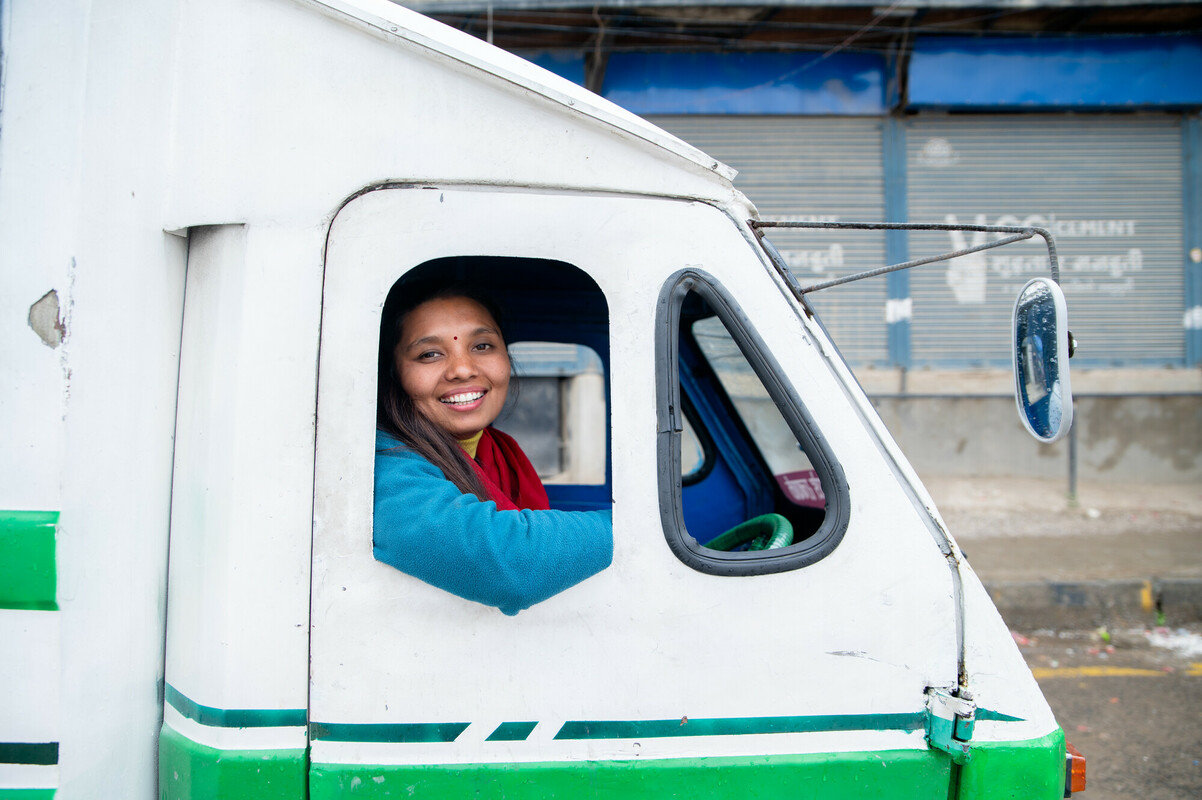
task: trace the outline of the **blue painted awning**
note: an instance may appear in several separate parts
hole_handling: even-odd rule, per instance
[[[838,53],[826,58],[811,53],[648,53],[612,54],[607,66],[602,95],[636,114],[717,114],[768,115],[801,114],[878,115],[886,112],[886,62],[883,56],[870,53]]]
[[[974,37],[921,38],[915,43],[909,69],[908,105],[912,108],[968,108],[977,109],[1190,107],[1202,105],[1202,36],[1169,36],[1067,37],[1008,39]]]

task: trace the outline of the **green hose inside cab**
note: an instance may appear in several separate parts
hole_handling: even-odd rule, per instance
[[[709,549],[725,551],[732,551],[746,544],[746,551],[756,551],[786,547],[793,543],[793,527],[786,518],[778,514],[771,513],[755,517],[740,524],[719,535],[705,545]]]

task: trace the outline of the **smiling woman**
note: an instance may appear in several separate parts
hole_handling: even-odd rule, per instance
[[[460,440],[472,439],[496,419],[504,405],[508,392],[510,365],[504,341],[493,315],[480,303],[466,296],[441,296],[426,301],[403,317],[401,333],[393,354],[403,391],[413,400],[418,412]]]
[[[435,279],[397,283],[386,304],[380,346],[375,483],[374,548],[376,559],[460,597],[495,606],[510,615],[548,598],[607,567],[613,557],[610,511],[569,512],[550,509],[546,491],[532,465],[513,438],[491,427],[505,405],[510,383],[511,364],[497,309],[488,298],[470,286]]]

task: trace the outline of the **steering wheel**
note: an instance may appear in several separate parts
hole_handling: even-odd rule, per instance
[[[791,523],[783,516],[773,513],[769,513],[747,520],[719,535],[704,546],[710,549],[728,551],[739,549],[754,551],[787,547],[793,543],[793,529]]]

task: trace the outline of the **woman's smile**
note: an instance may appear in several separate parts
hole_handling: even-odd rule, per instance
[[[473,404],[484,397],[485,392],[481,391],[467,392],[461,393],[442,398],[440,402],[459,408],[464,408]]]

